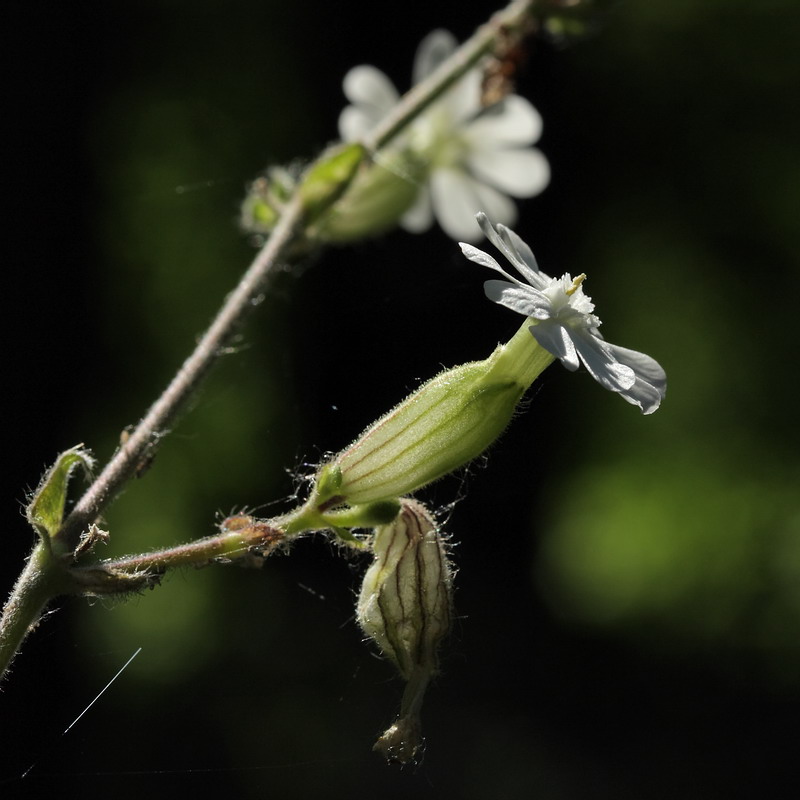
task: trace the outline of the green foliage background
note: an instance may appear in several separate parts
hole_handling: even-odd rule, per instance
[[[11,742],[4,777],[13,778],[44,751],[43,763],[13,791],[55,782],[66,797],[112,783],[119,798],[168,789],[242,797],[351,795],[579,798],[766,796],[785,779],[796,784],[794,722],[800,709],[800,522],[793,346],[800,249],[800,120],[798,113],[800,11],[795,2],[653,1],[603,4],[596,27],[580,42],[538,44],[518,85],[545,116],[542,148],[552,162],[553,184],[541,197],[522,204],[518,229],[549,273],[585,272],[608,339],[657,356],[670,376],[663,409],[647,419],[584,376],[554,368],[487,461],[422,493],[423,500],[445,507],[458,565],[458,623],[425,715],[429,752],[419,768],[395,773],[369,752],[373,738],[392,718],[400,692],[388,665],[372,658],[350,617],[363,561],[341,559],[323,540],[307,540],[256,572],[223,567],[172,575],[159,590],[124,604],[65,600],[31,640],[0,700]],[[6,489],[5,573],[9,587],[31,541],[14,505],[58,451],[83,440],[103,460],[164,385],[255,251],[235,225],[244,184],[265,166],[315,154],[335,135],[342,76],[354,63],[376,63],[406,88],[415,44],[434,26],[449,27],[462,39],[495,8],[491,3],[398,4],[150,1],[146,3],[17,9],[6,31],[12,56],[9,127],[20,141],[7,152],[13,210],[9,227],[7,388],[16,408],[6,436],[15,469]],[[231,355],[159,453],[151,470],[108,513],[109,557],[206,535],[219,517],[246,506],[266,515],[285,508],[323,452],[339,449],[412,388],[444,366],[485,356],[517,323],[482,299],[481,276],[438,230],[417,238],[402,233],[329,254],[276,281]],[[67,738],[58,734],[139,646],[142,654]]]

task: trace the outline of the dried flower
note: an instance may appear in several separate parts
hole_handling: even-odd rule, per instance
[[[404,763],[413,760],[421,744],[420,710],[427,684],[438,669],[437,649],[450,627],[452,572],[436,523],[421,503],[403,498],[400,513],[394,521],[375,530],[373,549],[375,559],[365,575],[357,605],[357,619],[364,633],[377,644],[383,654],[392,660],[407,683],[397,721],[381,737],[374,747],[387,757]]]

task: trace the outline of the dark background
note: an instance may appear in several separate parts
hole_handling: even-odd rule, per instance
[[[199,795],[312,797],[614,798],[788,797],[797,794],[800,698],[800,528],[794,343],[800,243],[799,21],[797,2],[650,1],[606,4],[590,34],[578,42],[538,42],[517,89],[541,110],[553,179],[544,195],[521,204],[519,230],[550,274],[585,272],[608,339],[658,357],[670,376],[669,396],[658,414],[646,418],[587,378],[552,367],[489,458],[419,494],[445,518],[457,565],[456,624],[423,714],[428,747],[421,765],[401,770],[384,765],[369,747],[396,712],[402,685],[362,641],[351,615],[364,560],[342,558],[323,538],[304,540],[257,572],[222,567],[172,574],[160,589],[124,603],[62,599],[27,643],[1,693],[3,798],[43,790],[65,797]],[[491,3],[173,2],[9,5],[4,6],[5,275],[3,585],[10,588],[33,539],[20,514],[26,494],[58,452],[82,441],[105,461],[125,426],[136,421],[170,377],[255,252],[235,224],[245,183],[267,165],[315,155],[336,133],[343,74],[356,63],[375,63],[406,89],[416,43],[434,27],[448,27],[462,40],[495,9]],[[304,474],[441,367],[485,357],[518,323],[483,299],[478,271],[438,229],[416,238],[402,232],[336,251],[278,281],[242,336],[239,353],[225,360],[143,478],[106,515],[112,541],[102,555],[129,553],[209,534],[219,516],[246,506],[266,516],[288,508]],[[140,655],[67,735],[60,734],[140,646]]]

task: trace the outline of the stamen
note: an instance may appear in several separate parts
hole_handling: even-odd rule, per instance
[[[581,273],[581,274],[574,278],[572,285],[570,289],[566,290],[566,295],[569,296],[573,295],[581,285],[586,278],[587,277],[585,273]]]

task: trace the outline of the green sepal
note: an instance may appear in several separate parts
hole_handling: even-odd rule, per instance
[[[260,232],[270,232],[275,226],[279,218],[279,213],[263,199],[254,195],[247,197],[242,210],[243,220],[243,225],[249,230],[254,230]]]
[[[308,170],[299,189],[301,199],[307,222],[313,222],[342,196],[350,184],[359,166],[366,156],[366,150],[361,144],[351,143],[337,145],[327,151]]]
[[[297,180],[291,169],[278,166],[268,168],[265,174],[255,179],[249,186],[241,208],[240,223],[245,231],[261,234],[269,234],[278,222],[285,206],[296,189]]]
[[[413,206],[419,195],[420,188],[427,180],[428,165],[406,151],[399,151],[390,153],[382,153],[379,161],[364,161],[344,195],[325,214],[320,216],[311,234],[322,241],[339,244],[352,242],[379,235],[397,226],[405,213]]]
[[[349,529],[345,528],[333,527],[332,529],[337,538],[348,545],[357,548],[363,548],[364,544],[361,540],[357,539]]]
[[[326,464],[321,469],[317,478],[314,502],[319,506],[323,505],[331,499],[339,495],[342,482],[342,475],[341,470],[336,464]]]
[[[70,477],[76,466],[82,465],[88,475],[95,461],[89,452],[78,445],[60,454],[54,464],[43,477],[26,509],[26,517],[44,543],[48,545],[50,540],[60,530],[63,521],[67,490]]]

